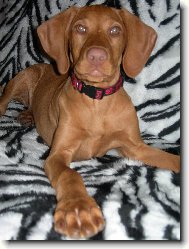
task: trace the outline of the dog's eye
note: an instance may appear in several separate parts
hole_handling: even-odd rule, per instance
[[[120,27],[116,26],[113,26],[110,30],[110,34],[113,35],[119,35],[121,31]]]
[[[85,33],[86,31],[86,27],[84,27],[84,26],[80,24],[76,26],[76,31],[80,33]]]

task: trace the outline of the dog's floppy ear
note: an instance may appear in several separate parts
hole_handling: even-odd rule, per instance
[[[152,50],[154,47],[157,37],[157,35],[155,31],[150,27],[145,24],[137,17],[126,10],[120,10],[120,12],[126,31],[126,36],[127,38],[125,50],[123,56],[122,64],[125,72],[129,77],[133,78],[138,74],[139,74],[142,69],[145,65],[150,55]]]
[[[46,53],[56,61],[58,69],[61,74],[66,74],[69,69],[70,64],[68,54],[68,38],[69,28],[72,21],[74,17],[78,10],[78,8],[74,7],[72,7],[67,10],[58,14],[52,18],[47,21],[43,23],[37,28],[37,32],[42,46]]]

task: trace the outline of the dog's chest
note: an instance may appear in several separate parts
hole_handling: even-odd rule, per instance
[[[92,157],[103,156],[109,150],[119,148],[123,140],[123,134],[126,133],[125,127],[128,119],[124,107],[125,97],[122,93],[120,96],[108,98],[109,97],[105,98],[100,101],[95,101],[88,99],[84,96],[80,96],[80,97],[76,102],[72,101],[70,106],[69,104],[70,115],[69,117],[76,133],[76,140],[77,140],[75,144],[79,144],[77,151],[75,154],[75,160],[81,160],[88,159]],[[73,104],[77,103],[77,105]]]
[[[81,128],[82,134],[79,148],[77,152],[77,160],[86,159],[93,157],[96,157],[103,156],[108,150],[119,147],[120,143],[120,137],[121,133],[119,127],[115,126],[116,121],[112,121],[100,118],[94,118],[89,121]]]

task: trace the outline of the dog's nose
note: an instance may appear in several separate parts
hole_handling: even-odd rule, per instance
[[[104,49],[98,48],[92,48],[88,50],[87,55],[87,60],[92,64],[97,64],[95,65],[101,64],[105,61],[106,61],[108,57],[107,53]]]

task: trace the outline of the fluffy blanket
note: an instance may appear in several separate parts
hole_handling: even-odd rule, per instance
[[[6,85],[8,81],[19,71],[33,64],[44,62],[51,63],[41,53],[36,33],[36,27],[49,18],[72,5],[81,6],[93,4],[103,4],[120,8],[126,8],[131,12],[138,16],[147,24],[153,27],[158,32],[158,38],[156,46],[145,68],[134,80],[125,76],[124,88],[129,93],[136,108],[140,124],[141,133],[146,143],[163,149],[172,153],[179,154],[180,100],[179,68],[180,64],[179,48],[180,44],[180,11],[179,0],[121,0],[117,1],[89,0],[71,1],[55,0],[1,0],[0,5],[0,80],[2,85]],[[156,169],[138,162],[118,157],[113,150],[101,158],[93,158],[87,161],[73,163],[70,165],[82,175],[90,195],[95,197],[102,209],[106,220],[106,225],[104,231],[95,236],[90,240],[180,240],[180,175],[167,170]],[[24,128],[17,121],[18,114],[24,107],[16,102],[11,102],[5,115],[0,118],[0,239],[5,240],[68,240],[53,230],[53,214],[56,203],[55,193],[45,175],[43,168],[43,163],[49,152],[49,148],[44,143],[37,133],[35,127]],[[113,122],[116,117],[111,117]]]

